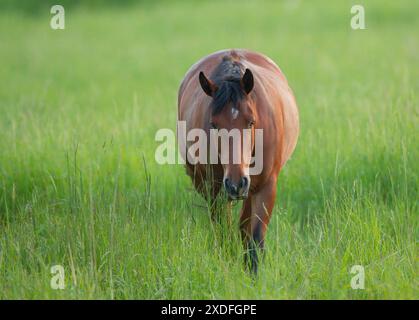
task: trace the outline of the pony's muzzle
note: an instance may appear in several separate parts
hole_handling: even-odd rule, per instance
[[[250,178],[246,176],[244,176],[239,179],[238,183],[233,183],[232,179],[226,178],[224,180],[224,186],[227,193],[230,198],[230,199],[235,200],[243,199],[247,198],[250,184]]]

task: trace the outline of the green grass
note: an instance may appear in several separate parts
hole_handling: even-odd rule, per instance
[[[33,10],[16,9],[9,3],[0,13],[0,265],[0,298],[143,299],[157,298],[351,299],[418,299],[418,152],[419,26],[417,1],[365,1],[367,30],[353,31],[350,27],[352,1],[259,2],[254,1],[172,2],[115,5],[69,6],[66,11],[66,30],[54,31],[49,28],[49,5],[40,4]],[[228,47],[248,48],[265,53],[278,63],[287,77],[299,103],[301,132],[296,151],[281,174],[276,204],[268,231],[266,255],[256,282],[243,270],[242,253],[237,231],[238,205],[234,208],[235,225],[231,231],[212,227],[203,199],[197,196],[181,165],[160,166],[154,161],[155,131],[165,127],[175,129],[177,88],[190,65],[206,54]],[[52,290],[50,268],[56,264],[65,266],[65,290]],[[365,290],[352,290],[350,268],[357,264],[365,266]],[[233,235],[228,241],[223,232]]]

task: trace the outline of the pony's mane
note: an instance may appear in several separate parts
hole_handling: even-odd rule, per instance
[[[244,92],[240,83],[243,73],[244,66],[232,56],[225,56],[220,64],[216,68],[211,76],[212,81],[217,85],[217,89],[213,97],[212,106],[212,113],[215,114],[219,113],[229,102],[236,106],[240,100],[244,98]]]

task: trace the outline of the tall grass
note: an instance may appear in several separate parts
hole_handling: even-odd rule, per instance
[[[418,144],[417,139],[418,113],[419,45],[416,31],[419,27],[414,8],[419,9],[415,1],[388,2],[365,1],[367,30],[350,30],[350,2],[235,2],[213,1],[171,3],[128,5],[115,10],[115,6],[70,6],[66,11],[66,30],[54,31],[49,28],[49,7],[37,7],[37,14],[28,15],[26,10],[6,9],[0,13],[0,60],[2,64],[0,98],[0,298],[64,298],[81,299],[171,298],[362,299],[391,298],[418,298],[417,268],[418,208]],[[266,254],[256,282],[245,272],[237,225],[240,204],[235,205],[233,227],[211,225],[207,205],[196,193],[181,166],[160,166],[154,161],[155,131],[163,127],[175,129],[177,88],[188,67],[203,55],[227,47],[245,47],[267,54],[280,65],[294,90],[300,109],[301,133],[296,152],[281,174],[277,201],[268,231]],[[51,265],[64,265],[66,289],[50,289]],[[353,290],[350,285],[352,265],[365,266],[365,290]]]

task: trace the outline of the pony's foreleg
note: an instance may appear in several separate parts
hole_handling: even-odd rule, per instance
[[[244,249],[244,262],[247,267],[251,268],[251,262],[249,248],[251,244],[251,238],[252,240],[251,233],[251,197],[248,197],[244,202],[241,210],[240,217],[240,231]]]
[[[251,196],[244,201],[243,206],[241,210],[240,217],[240,231],[242,240],[245,247],[245,249],[247,249],[247,245],[249,241],[250,238],[251,240]]]
[[[263,252],[266,232],[268,226],[275,201],[276,193],[276,178],[272,178],[255,194],[251,198],[251,205],[250,226],[247,226],[248,232],[247,245],[248,262],[252,273],[257,274],[259,259],[259,249]]]

